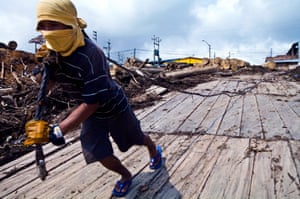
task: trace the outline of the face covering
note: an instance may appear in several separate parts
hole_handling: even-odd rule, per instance
[[[48,31],[36,29],[41,32],[44,37],[46,41],[46,45],[48,49],[55,51],[59,53],[63,56],[68,56],[72,54],[77,48],[84,45],[84,37],[82,29],[86,27],[85,21],[77,17],[77,11],[73,3],[69,0],[39,0],[37,7],[37,15],[38,23],[45,20],[58,22],[66,25],[72,27],[72,29],[54,30]]]
[[[46,41],[46,44],[47,48],[55,51],[59,53],[63,56],[68,56],[73,52],[79,47],[84,45],[84,41],[82,40],[78,40],[77,38],[76,32],[72,29],[64,29],[62,30],[52,30],[48,31],[42,30],[41,32]]]

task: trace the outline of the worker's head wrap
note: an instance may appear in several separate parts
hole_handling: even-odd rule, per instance
[[[69,0],[39,0],[37,6],[37,30],[41,32],[45,39],[47,48],[55,51],[59,53],[63,56],[68,56],[72,54],[77,48],[84,45],[84,37],[82,29],[86,27],[86,22],[82,19],[77,17],[77,11],[73,3]],[[72,27],[72,29],[52,30],[39,30],[39,23],[42,21],[53,21],[61,23],[68,26]]]

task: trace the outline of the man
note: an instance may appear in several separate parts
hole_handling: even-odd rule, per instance
[[[37,7],[37,30],[41,32],[46,41],[46,46],[51,52],[56,54],[56,63],[49,66],[50,76],[50,80],[60,83],[61,86],[66,89],[72,98],[78,102],[78,106],[68,117],[58,124],[51,126],[49,138],[52,143],[56,145],[65,143],[63,135],[82,123],[81,133],[80,137],[84,156],[87,163],[91,163],[96,161],[100,161],[104,167],[121,175],[121,179],[117,181],[116,185],[112,192],[114,196],[123,196],[127,193],[132,181],[132,175],[128,169],[122,164],[118,158],[114,156],[112,146],[108,136],[111,135],[120,150],[124,152],[134,145],[143,145],[147,147],[150,155],[150,161],[149,165],[151,169],[160,169],[162,162],[162,152],[160,147],[155,145],[149,136],[144,134],[141,129],[139,122],[133,112],[121,87],[116,84],[111,78],[107,61],[102,50],[95,45],[87,36],[83,30],[87,25],[82,19],[78,18],[76,8],[70,0],[39,0]]]

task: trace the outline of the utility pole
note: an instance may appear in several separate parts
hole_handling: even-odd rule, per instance
[[[93,38],[97,44],[97,31],[93,31]]]
[[[121,54],[121,52],[118,52],[118,59],[119,63],[123,63],[124,56],[125,55]]]
[[[273,53],[272,47],[270,50],[270,57],[272,57]]]
[[[111,43],[109,39],[107,42],[107,46],[103,47],[107,52],[107,57],[110,58],[110,57]]]
[[[134,48],[133,53],[133,57],[136,58],[136,48]]]
[[[152,38],[151,39],[153,40],[154,48],[153,61],[155,64],[155,59],[156,55],[158,58],[158,62],[157,60],[158,65],[160,64],[159,61],[160,63],[159,48],[159,44],[162,40],[158,37],[157,38],[154,34]]]
[[[202,41],[208,45],[209,49],[209,60],[211,57],[211,46],[207,41],[203,40]]]

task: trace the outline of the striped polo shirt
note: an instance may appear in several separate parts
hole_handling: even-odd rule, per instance
[[[69,96],[71,100],[75,101],[79,104],[83,102],[90,104],[98,103],[99,107],[95,113],[94,113],[97,118],[103,119],[112,118],[117,114],[125,111],[128,106],[128,101],[122,89],[111,77],[108,64],[105,56],[102,50],[98,47],[89,39],[85,37],[85,46],[80,47],[69,56],[65,57],[59,57],[59,61],[57,66],[52,68],[50,78],[60,83],[65,93]]]

